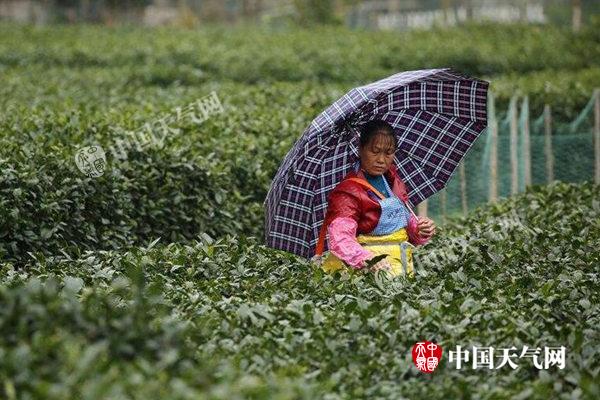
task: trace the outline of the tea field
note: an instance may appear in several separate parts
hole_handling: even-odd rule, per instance
[[[452,218],[416,256],[418,278],[389,281],[378,275],[352,271],[330,276],[300,258],[263,246],[263,200],[282,157],[317,114],[354,86],[404,70],[449,66],[491,81],[501,107],[517,91],[530,94],[532,112],[539,113],[546,102],[565,120],[574,118],[600,82],[600,26],[589,26],[577,35],[556,27],[468,25],[460,28],[404,33],[347,31],[341,28],[287,31],[209,27],[198,30],[93,27],[84,25],[37,27],[1,23],[0,32],[0,397],[10,399],[189,399],[504,398],[598,398],[600,365],[600,187],[589,182],[578,184],[555,182],[471,211],[466,217]],[[456,368],[447,355],[458,346],[525,347],[566,346],[565,368],[538,369],[521,358],[518,369]],[[215,91],[225,110],[200,123],[184,118],[166,129],[164,146],[129,147],[126,159],[116,159],[110,151],[124,134]],[[440,367],[432,374],[423,374],[413,366],[410,349],[419,340],[435,341],[445,349]],[[107,169],[101,177],[87,178],[75,165],[77,149],[98,144],[106,151]]]

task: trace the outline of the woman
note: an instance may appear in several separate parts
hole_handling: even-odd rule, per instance
[[[366,123],[361,130],[360,145],[360,159],[355,165],[355,170],[346,175],[328,196],[328,207],[318,244],[316,254],[321,255],[326,231],[329,239],[329,254],[321,266],[324,270],[330,272],[344,267],[344,263],[356,269],[363,269],[373,257],[383,254],[389,254],[370,268],[372,271],[383,269],[390,272],[393,277],[404,272],[414,276],[411,247],[424,244],[435,234],[435,223],[426,217],[416,217],[411,213],[406,204],[408,197],[405,186],[399,176],[393,161],[397,145],[397,140],[392,127],[384,120],[373,120]]]

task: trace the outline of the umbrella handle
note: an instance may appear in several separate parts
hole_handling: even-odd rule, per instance
[[[416,214],[409,205],[408,202],[405,202],[403,201],[408,210],[409,210],[414,217],[418,219],[418,216]]]

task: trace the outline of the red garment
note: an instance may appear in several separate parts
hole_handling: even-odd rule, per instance
[[[377,225],[381,214],[381,209],[376,194],[369,195],[368,190],[359,184],[348,179],[352,177],[359,177],[366,180],[363,171],[350,171],[343,179],[333,190],[328,197],[328,207],[324,223],[328,223],[339,217],[349,217],[357,222],[357,234],[368,234],[373,231]],[[405,185],[397,173],[397,168],[393,163],[384,175],[393,191],[404,202],[408,202],[408,196]],[[424,244],[424,237],[419,237],[418,229],[412,224],[406,227],[409,238],[409,242],[414,245]]]

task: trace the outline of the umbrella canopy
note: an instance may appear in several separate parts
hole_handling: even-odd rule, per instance
[[[359,158],[360,126],[369,120],[383,119],[391,125],[398,140],[394,162],[406,187],[412,207],[444,188],[464,156],[487,126],[487,93],[489,82],[466,76],[447,68],[402,72],[370,84],[352,89],[315,118],[286,155],[274,178],[264,203],[266,208],[265,237],[268,246],[290,252],[306,258],[312,257],[326,211],[328,194],[345,176]]]

